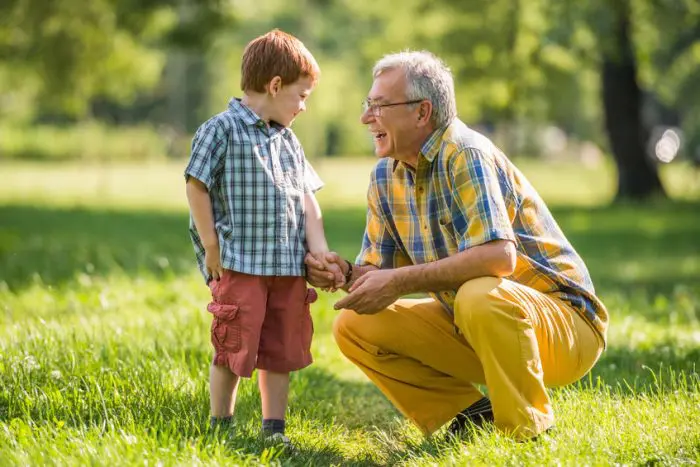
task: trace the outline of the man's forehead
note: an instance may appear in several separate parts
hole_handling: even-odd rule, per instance
[[[390,100],[391,98],[405,94],[405,77],[401,70],[393,69],[381,73],[375,77],[373,84],[368,96],[369,100],[378,102]]]

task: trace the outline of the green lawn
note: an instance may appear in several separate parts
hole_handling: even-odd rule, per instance
[[[609,348],[591,374],[573,386],[553,392],[558,430],[536,443],[517,444],[497,434],[488,432],[469,443],[444,444],[437,439],[425,440],[337,350],[330,334],[335,296],[323,293],[313,308],[316,333],[313,345],[315,364],[293,376],[288,432],[301,449],[294,459],[262,447],[258,440],[260,403],[254,382],[245,381],[239,392],[237,432],[227,437],[208,433],[207,373],[211,355],[208,332],[207,291],[196,271],[187,233],[187,218],[180,164],[92,166],[14,163],[1,165],[0,215],[0,465],[198,465],[247,464],[334,465],[596,464],[679,464],[700,462],[700,205],[697,175],[685,166],[667,167],[663,178],[676,200],[647,205],[604,207],[612,194],[611,168],[588,169],[528,162],[521,165],[549,202],[558,221],[589,266],[597,287],[612,313]],[[331,246],[348,258],[356,255],[364,221],[364,193],[371,162],[340,159],[315,164],[328,185],[319,195]]]

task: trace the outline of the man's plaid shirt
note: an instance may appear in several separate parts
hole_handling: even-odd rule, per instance
[[[304,205],[304,193],[314,192],[322,187],[322,182],[306,159],[298,139],[290,129],[273,123],[269,126],[237,99],[231,99],[227,110],[211,118],[198,129],[193,140],[190,160],[185,170],[185,178],[194,177],[206,185],[210,195],[223,268],[253,275],[270,276],[303,276],[305,271],[303,262],[306,251]],[[204,260],[204,249],[192,218],[190,218],[190,234],[200,270],[208,281]]]
[[[451,124],[435,131],[422,147],[416,169],[390,158],[380,160],[373,171],[368,192],[367,226],[357,264],[371,264],[383,269],[436,261],[481,244],[496,240],[510,240],[515,243],[517,254],[516,270],[508,279],[548,294],[553,294],[571,303],[599,332],[605,340],[608,320],[606,308],[597,297],[586,266],[562,232],[545,204],[527,179],[491,141],[456,119]],[[431,295],[442,303],[448,312],[452,313],[456,290],[445,290]]]

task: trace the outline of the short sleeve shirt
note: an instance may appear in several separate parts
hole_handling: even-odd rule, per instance
[[[185,171],[185,178],[194,177],[206,186],[210,195],[216,232],[218,236],[222,266],[226,269],[253,275],[272,276],[304,276],[304,257],[306,252],[304,194],[316,192],[323,184],[305,156],[303,149],[291,129],[272,122],[270,126],[238,99],[231,99],[227,110],[213,117],[199,127],[193,139],[190,159]],[[192,218],[190,218],[190,234],[199,267],[205,279],[209,280],[204,263],[204,248]]]
[[[391,268],[440,260],[472,247],[496,240],[514,241],[517,253],[516,269],[509,279],[548,294],[554,294],[571,303],[605,337],[608,320],[607,310],[597,297],[587,268],[559,227],[546,205],[526,178],[490,140],[455,119],[451,124],[435,131],[423,145],[416,169],[392,159],[381,159],[373,171],[368,192],[367,222],[361,251],[356,260],[359,265],[369,264],[382,268]],[[452,314],[456,290],[446,290],[430,293]]]

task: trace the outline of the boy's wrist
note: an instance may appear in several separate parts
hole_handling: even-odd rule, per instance
[[[205,251],[217,251],[218,253],[219,247],[218,241],[211,243],[204,243],[203,246]]]

